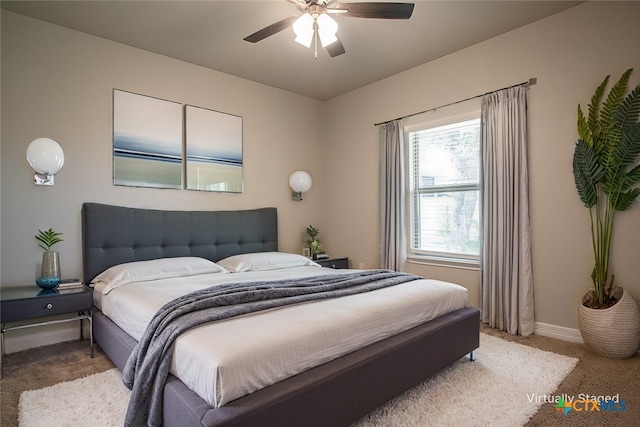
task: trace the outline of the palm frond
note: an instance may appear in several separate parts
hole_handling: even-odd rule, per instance
[[[622,136],[622,125],[615,119],[620,106],[624,100],[628,85],[629,76],[632,70],[628,69],[612,87],[603,103],[600,115],[600,128],[601,134],[600,143],[598,147],[601,162],[607,169],[612,162],[615,169],[615,162],[612,158],[613,152],[618,144]]]
[[[54,244],[64,241],[60,236],[64,233],[57,232],[51,228],[47,230],[38,230],[38,234],[35,236],[36,240],[40,242],[39,246],[46,251],[49,251]]]
[[[602,178],[604,174],[604,168],[599,163],[593,147],[582,140],[578,140],[575,146],[573,161],[573,171],[576,188],[580,199],[586,207],[591,208],[597,203],[597,189],[596,185]]]
[[[589,127],[591,130],[592,138],[596,139],[600,132],[600,107],[602,98],[606,87],[610,78],[608,75],[598,87],[594,93],[588,106],[589,111],[588,120]]]
[[[629,93],[621,104],[616,112],[616,120],[621,126],[623,130],[636,124],[640,115],[640,85],[638,85]]]
[[[615,126],[617,123],[615,119],[616,112],[623,101],[627,92],[629,79],[632,69],[628,69],[615,84],[614,84],[602,105],[602,108],[600,116],[600,124],[603,129]]]
[[[611,156],[611,161],[607,173],[607,179],[615,174],[621,174],[626,175],[626,171],[629,166],[633,165],[640,154],[640,123],[636,123],[635,125],[626,129],[617,145],[612,149]]]
[[[580,105],[578,105],[578,117],[577,126],[579,138],[589,145],[593,145],[593,139],[590,127]]]
[[[626,174],[626,178],[622,188],[621,190],[623,191],[627,191],[628,190],[637,184],[640,183],[640,165],[638,165],[632,169]]]
[[[628,209],[637,199],[640,194],[640,188],[634,188],[629,191],[620,193],[616,201],[615,209],[618,211],[624,211]]]

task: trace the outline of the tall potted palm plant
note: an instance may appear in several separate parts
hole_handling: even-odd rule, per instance
[[[609,273],[609,265],[614,226],[614,218],[617,212],[628,210],[640,195],[640,165],[638,161],[640,157],[640,84],[628,93],[628,84],[632,69],[628,69],[604,96],[610,76],[606,77],[596,90],[588,106],[587,114],[578,106],[578,130],[579,138],[575,146],[573,161],[573,171],[578,194],[585,207],[589,209],[594,260],[594,265],[591,275],[593,286],[584,296],[578,309],[578,325],[585,344],[602,357],[625,358],[634,354],[640,344],[640,312],[637,305],[629,293],[615,282],[615,275]]]

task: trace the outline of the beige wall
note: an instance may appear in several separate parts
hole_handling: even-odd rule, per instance
[[[316,184],[306,195],[303,203],[291,201],[288,180],[290,173],[298,169],[308,170],[318,184],[323,181],[320,165],[320,123],[315,119],[321,112],[321,102],[193,65],[28,18],[3,10],[2,24],[2,284],[33,283],[41,253],[33,237],[39,228],[53,227],[64,233],[64,241],[55,247],[60,251],[63,275],[78,278],[81,272],[80,209],[82,202],[89,201],[154,208],[213,210],[274,206],[278,208],[281,249],[301,253],[304,229],[310,222],[320,224],[320,186]],[[244,194],[231,194],[121,187],[112,185],[112,88],[120,89],[243,116]],[[65,150],[65,166],[57,176],[53,187],[37,187],[32,184],[33,173],[25,159],[26,148],[33,139],[43,136],[53,137]]]
[[[634,67],[633,84],[640,82],[640,27],[637,23],[640,7],[638,2],[589,2],[554,16],[326,102],[324,108],[327,125],[323,136],[325,177],[323,191],[332,190],[331,211],[325,212],[326,230],[332,246],[351,257],[356,266],[361,262],[370,267],[378,264],[378,130],[374,124],[477,95],[537,77],[538,83],[529,90],[529,124],[530,196],[536,321],[569,328],[577,328],[576,311],[579,298],[590,285],[592,262],[588,212],[581,206],[573,183],[572,166],[573,143],[577,137],[576,124],[577,103],[586,105],[597,86],[608,73],[617,79],[628,67]],[[617,217],[612,268],[618,281],[640,302],[640,271],[638,264],[640,249],[640,202]],[[413,264],[406,267],[409,271],[431,277],[463,283],[470,291],[470,303],[479,303],[478,271],[433,267]]]
[[[7,12],[2,11],[1,250],[2,285],[31,282],[41,255],[33,236],[38,228],[52,226],[64,232],[65,241],[59,245],[64,276],[80,275],[80,204],[89,201],[156,208],[229,209],[275,206],[279,209],[281,250],[299,252],[305,226],[311,224],[320,227],[326,250],[333,255],[350,257],[352,266],[378,267],[378,131],[376,123],[487,92],[536,77],[539,83],[530,89],[530,188],[536,321],[575,329],[577,300],[590,283],[591,255],[587,213],[576,196],[571,169],[577,103],[587,104],[597,84],[609,73],[617,77],[628,67],[636,67],[633,82],[640,82],[640,30],[636,17],[640,15],[640,2],[590,2],[555,16],[469,48],[324,103]],[[238,195],[116,187],[111,184],[111,89],[116,88],[240,115],[244,118],[245,193]],[[618,217],[613,266],[617,279],[640,301],[637,258],[640,248],[640,203]],[[55,138],[65,149],[66,163],[53,188],[35,187],[24,156],[28,142],[41,135]],[[464,284],[470,291],[470,304],[479,305],[479,272],[408,264],[407,271]],[[313,176],[315,184],[302,203],[290,202],[287,178],[296,169],[307,169]]]

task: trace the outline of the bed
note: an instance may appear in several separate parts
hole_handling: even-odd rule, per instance
[[[202,397],[174,375],[169,375],[162,393],[162,425],[169,426],[345,426],[351,424],[397,395],[416,385],[477,348],[479,344],[479,311],[474,308],[460,306],[458,301],[456,308],[380,339],[313,366],[239,397],[216,404]],[[278,221],[276,208],[229,211],[167,211],[85,203],[82,208],[83,278],[87,284],[106,271],[126,263],[193,257],[218,262],[243,254],[278,254]],[[98,307],[94,315],[94,336],[97,343],[120,370],[124,369],[139,337],[135,329],[119,326]],[[307,265],[294,268],[296,275],[307,275],[313,268],[327,276],[329,269]],[[103,303],[101,294],[95,296],[99,306]],[[223,277],[240,277],[240,273],[230,273]],[[216,281],[224,276],[215,274]],[[284,308],[299,311],[299,307]]]

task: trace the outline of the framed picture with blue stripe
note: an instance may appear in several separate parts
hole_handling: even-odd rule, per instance
[[[113,95],[113,185],[176,189],[182,189],[183,169],[183,104],[115,89]]]
[[[199,107],[187,105],[185,110],[186,188],[190,190],[243,193],[243,117]]]

